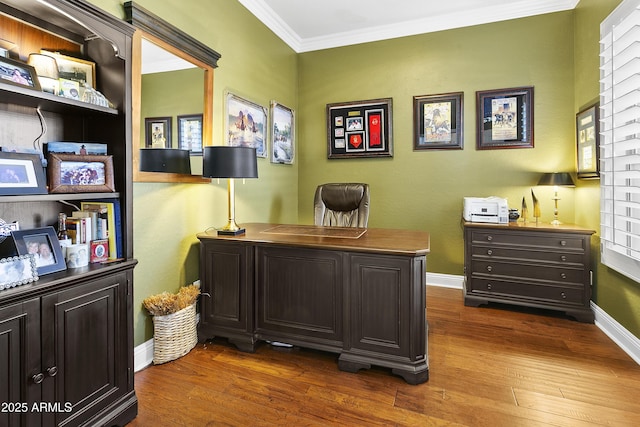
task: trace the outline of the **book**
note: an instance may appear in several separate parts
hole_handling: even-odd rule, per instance
[[[118,235],[120,234],[116,224],[115,213],[115,199],[108,202],[95,200],[93,201],[81,201],[81,211],[96,212],[98,218],[102,219],[101,224],[106,223],[106,237],[104,231],[102,229],[102,237],[107,239],[109,248],[109,259],[114,259],[118,258],[117,244],[116,240]]]
[[[76,243],[88,243],[92,240],[96,239],[95,229],[97,225],[97,213],[89,211],[73,211],[72,214],[72,218],[79,218],[82,229],[82,241]]]

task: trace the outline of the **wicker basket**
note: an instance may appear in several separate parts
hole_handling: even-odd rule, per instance
[[[154,330],[154,349],[153,364],[160,364],[174,360],[187,354],[190,350],[194,348],[197,342],[196,319],[195,303],[175,313],[159,316],[153,316]]]

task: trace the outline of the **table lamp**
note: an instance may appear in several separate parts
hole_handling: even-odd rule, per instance
[[[245,229],[239,227],[235,221],[235,200],[234,179],[239,178],[258,178],[256,149],[248,147],[228,146],[209,146],[204,148],[203,157],[203,177],[214,178],[228,178],[228,221],[227,225],[218,231],[218,234],[227,235],[237,235],[245,233]]]
[[[558,200],[561,200],[558,196],[558,186],[576,186],[570,174],[565,172],[563,173],[553,172],[555,173],[544,173],[540,179],[538,185],[554,185],[554,196],[552,199],[555,205],[554,210],[554,220],[550,223],[554,225],[558,225],[562,223],[558,219]]]
[[[28,59],[28,64],[34,67],[43,91],[58,95],[59,87],[59,71],[56,59],[54,57],[42,54],[34,53],[30,53]]]
[[[179,174],[191,174],[190,157],[189,150],[181,149],[157,148],[140,149],[140,170],[148,172],[181,173]]]

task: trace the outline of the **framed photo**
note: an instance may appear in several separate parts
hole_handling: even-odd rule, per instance
[[[6,237],[10,236],[12,231],[16,231],[20,229],[19,224],[19,222],[6,223],[4,220],[0,219],[0,242]]]
[[[66,264],[61,247],[53,227],[49,226],[40,228],[21,230],[12,232],[12,234],[18,255],[32,255],[35,259],[38,274],[42,275],[64,270],[66,270]]]
[[[578,178],[599,178],[600,174],[599,163],[600,140],[599,133],[599,102],[579,112],[576,116],[576,131],[577,153],[577,174]]]
[[[41,53],[55,58],[58,66],[60,78],[77,82],[81,84],[88,83],[94,90],[96,87],[96,80],[95,63],[90,61],[61,54],[58,52],[53,52],[44,50],[40,50]]]
[[[0,80],[4,83],[31,88],[38,91],[41,91],[41,87],[34,68],[28,64],[8,58],[0,56]]]
[[[202,155],[203,151],[203,114],[195,114],[193,115],[181,115],[177,116],[178,126],[178,148],[189,150],[191,155]]]
[[[45,144],[45,149],[47,153],[73,154],[80,155],[107,155],[107,144],[103,143],[79,142],[66,142],[52,141]]]
[[[485,91],[476,91],[477,101],[477,149],[534,148],[533,131],[533,87],[516,88]]]
[[[146,133],[145,148],[172,148],[172,131],[171,127],[172,119],[171,117],[156,117],[152,118],[145,118],[145,125]]]
[[[242,98],[232,93],[228,92],[225,97],[226,113],[225,127],[227,138],[227,145],[232,146],[243,146],[256,148],[256,156],[262,158],[267,158],[267,153],[266,140],[265,136],[267,131],[267,110],[262,106]]]
[[[328,159],[367,157],[393,157],[392,130],[392,98],[387,98],[341,103],[327,104],[326,110],[328,155]]]
[[[294,157],[294,135],[295,131],[294,116],[294,111],[287,107],[272,100],[271,105],[271,134],[272,148],[271,163],[292,164]]]
[[[48,163],[49,191],[52,193],[72,193],[95,192],[114,192],[113,160],[111,155],[82,155],[49,153]]]
[[[45,174],[39,154],[7,152],[0,152],[0,195],[47,194]]]
[[[0,290],[8,289],[17,286],[31,283],[39,279],[35,258],[33,255],[23,255],[0,259]]]
[[[437,149],[463,149],[463,92],[433,95],[414,96],[414,150]]]

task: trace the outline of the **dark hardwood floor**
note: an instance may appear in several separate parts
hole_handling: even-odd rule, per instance
[[[338,371],[337,355],[298,348],[284,349],[262,344],[254,354],[242,353],[222,339],[200,344],[187,355],[175,361],[146,368],[135,375],[135,386],[139,402],[139,415],[129,426],[242,426],[287,425],[295,426],[362,425],[432,426],[451,425],[478,426],[640,426],[640,367],[595,325],[580,323],[553,313],[494,306],[475,308],[463,306],[461,290],[427,287],[427,316],[429,323],[429,382],[416,386],[409,385],[386,369],[376,368],[354,374]]]

